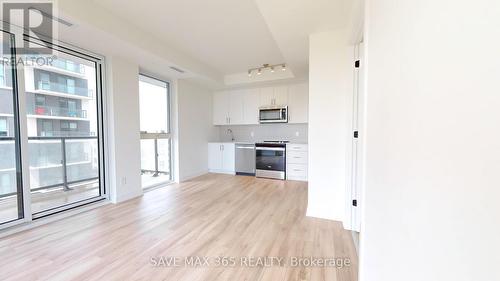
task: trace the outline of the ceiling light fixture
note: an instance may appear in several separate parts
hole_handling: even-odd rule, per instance
[[[284,63],[280,63],[282,64],[269,65],[271,64],[264,64],[260,67],[248,69],[248,75],[250,78],[255,70],[257,73],[257,75],[261,75],[264,70],[269,69],[271,73],[274,73],[276,68],[282,67],[281,68],[284,72],[286,69],[286,64]]]

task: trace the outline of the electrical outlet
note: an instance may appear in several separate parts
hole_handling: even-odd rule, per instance
[[[122,185],[126,185],[127,181],[126,177],[122,177],[121,179],[121,183]]]
[[[297,130],[295,133],[296,138],[297,136],[298,138],[300,134]]]
[[[254,137],[254,133],[253,130],[250,134],[252,138]]]

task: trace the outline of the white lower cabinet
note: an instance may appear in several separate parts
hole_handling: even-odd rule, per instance
[[[287,180],[308,181],[308,148],[307,144],[287,144],[286,157],[286,174]]]
[[[235,143],[208,143],[208,166],[209,172],[218,173],[235,174]]]

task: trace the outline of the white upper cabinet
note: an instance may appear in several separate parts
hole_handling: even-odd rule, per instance
[[[250,125],[259,124],[259,118],[260,96],[260,90],[258,89],[249,89],[244,96],[244,103],[243,101],[244,107],[244,120],[243,124]]]
[[[229,122],[229,110],[230,102],[229,93],[227,92],[216,92],[213,96],[213,124],[216,125],[227,125]]]
[[[284,106],[288,105],[288,97],[289,87],[287,86],[281,86],[277,87],[274,87],[274,101],[273,105],[280,106]]]
[[[288,86],[280,86],[276,87],[270,87],[262,88],[260,89],[261,95],[261,106],[278,106],[287,105],[288,101]]]
[[[270,106],[274,105],[274,87],[268,87],[264,88],[261,88],[260,91],[260,105],[263,106]]]
[[[252,89],[234,90],[214,93],[213,100],[213,125],[250,125],[259,124],[259,108],[265,106],[284,106],[288,105],[289,113],[289,123],[308,123],[308,83],[285,85]]]
[[[288,95],[289,117],[289,123],[308,123],[308,85],[309,84],[305,83],[290,85]]]
[[[229,105],[229,113],[228,117],[229,117],[228,123],[231,124],[243,124],[244,122],[244,98],[246,94],[246,91],[242,90],[237,90],[239,91],[234,91],[230,92],[229,97],[230,102]]]

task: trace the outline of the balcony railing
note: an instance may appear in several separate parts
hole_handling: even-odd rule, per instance
[[[62,59],[57,59],[52,62],[52,66],[60,69],[72,72],[83,75],[84,73],[85,75],[85,69],[83,65],[66,60]]]
[[[98,169],[99,165],[98,148],[98,141],[97,137],[88,136],[86,137],[28,137],[30,178],[31,191],[37,191],[55,188],[62,188],[66,191],[71,190],[70,186],[78,183],[94,181],[98,179],[99,175]],[[0,198],[17,195],[16,178],[15,143],[13,138],[9,137],[0,137],[0,151],[2,155],[0,159]]]
[[[155,177],[161,174],[170,175],[170,138],[154,137],[146,137],[141,135],[141,170],[142,174],[150,173]]]
[[[87,88],[74,86],[75,87],[68,86],[67,84],[57,83],[50,82],[38,81],[36,90],[41,90],[50,91],[67,94],[75,95],[79,96],[92,98],[93,96],[93,92],[92,90]]]
[[[36,115],[51,116],[60,117],[83,118],[87,118],[87,114],[86,110],[83,110],[64,108],[59,107],[45,106],[36,105],[30,109],[29,112],[31,114]]]

